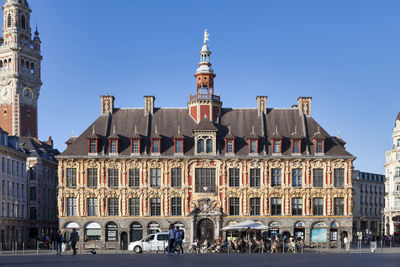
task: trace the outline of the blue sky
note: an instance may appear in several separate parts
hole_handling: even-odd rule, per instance
[[[220,93],[225,107],[256,107],[255,95],[268,95],[267,107],[289,107],[297,102],[297,96],[312,96],[312,116],[332,135],[339,133],[347,143],[346,148],[357,157],[354,168],[372,172],[384,173],[385,151],[392,147],[391,136],[395,118],[400,110],[399,102],[400,94],[400,42],[399,1],[221,1],[190,1],[66,0],[62,1],[46,0],[28,0],[33,10],[31,24],[38,22],[44,60],[42,64],[42,86],[39,101],[39,138],[46,139],[51,134],[60,152],[65,149],[64,142],[74,133],[79,134],[97,118],[100,112],[100,94],[110,93],[116,97],[116,107],[143,107],[143,95],[156,95],[156,106],[185,107],[190,93],[195,93],[195,81],[193,75],[198,63],[204,28],[208,29],[210,36],[209,46],[213,53],[211,58],[216,75],[215,86],[216,93]]]

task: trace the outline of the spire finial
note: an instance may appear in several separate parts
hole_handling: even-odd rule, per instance
[[[341,139],[340,132],[339,130],[337,136],[340,140]]]
[[[276,128],[275,133],[278,133],[278,128],[276,124]]]
[[[135,125],[134,129],[134,133],[137,134],[137,125]]]
[[[95,126],[93,124],[92,133],[93,134],[95,134]]]
[[[317,131],[319,134],[320,130],[320,126],[318,124],[318,131]]]
[[[253,124],[252,127],[252,133],[255,133],[255,128]]]
[[[208,36],[209,38],[209,32],[208,34],[207,29],[205,29],[204,32],[204,45],[206,45],[208,40],[209,40]]]
[[[156,124],[155,127],[155,133],[158,133],[158,129]]]
[[[72,131],[72,133],[71,137],[74,137],[74,131]]]
[[[178,134],[182,133],[181,132],[180,125],[178,125]]]
[[[116,128],[114,124],[113,129],[113,134],[117,133],[116,132]]]
[[[231,125],[228,125],[228,133],[231,133]]]

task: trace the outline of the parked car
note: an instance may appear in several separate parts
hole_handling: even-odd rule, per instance
[[[155,233],[148,235],[141,240],[132,242],[129,244],[128,249],[130,251],[135,251],[136,253],[149,252],[163,252],[167,249],[168,245],[168,232],[157,232],[159,233]]]

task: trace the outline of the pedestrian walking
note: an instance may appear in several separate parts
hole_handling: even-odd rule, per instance
[[[168,244],[168,255],[172,255],[173,253],[174,246],[175,240],[175,231],[173,223],[172,225],[171,223],[169,227]]]
[[[343,240],[345,247],[346,251],[348,252],[350,248],[350,243],[346,235]]]
[[[180,255],[183,255],[183,247],[182,243],[184,238],[184,232],[178,228],[180,227],[178,226],[176,226],[175,233],[175,237],[174,248],[172,253],[174,253],[176,250],[178,246],[181,252]],[[179,256],[179,251],[178,254]]]
[[[56,247],[57,255],[60,255],[61,256],[62,249],[63,237],[61,233],[62,232],[58,230],[58,232],[56,234]]]
[[[79,240],[79,236],[78,233],[74,227],[73,230],[70,236],[71,245],[73,250],[73,255],[76,255],[77,251],[76,250],[76,245]]]

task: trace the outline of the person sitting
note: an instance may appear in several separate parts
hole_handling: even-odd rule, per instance
[[[195,239],[192,245],[193,254],[194,253],[198,253],[199,251],[199,247],[198,243],[199,243],[198,239]]]
[[[208,241],[206,238],[203,243],[203,246],[201,248],[201,253],[207,253],[208,251]]]

